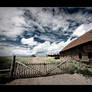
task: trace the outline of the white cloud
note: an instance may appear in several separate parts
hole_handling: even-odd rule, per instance
[[[40,38],[42,40],[53,42],[55,41],[56,37],[51,34],[46,35],[45,34],[38,36],[34,36]]]
[[[63,46],[62,43],[64,42],[61,42],[57,44],[55,43],[56,42],[52,43],[48,49],[47,55],[48,54],[54,54],[59,53],[60,49],[61,50]]]
[[[21,39],[21,43],[24,44],[30,45],[31,46],[39,44],[35,41],[34,42],[34,38],[32,37],[27,39],[23,38]]]
[[[32,51],[35,55],[37,52],[47,52],[47,51],[50,46],[50,42],[48,41],[43,42],[45,43],[41,43],[34,47]]]
[[[26,25],[26,23],[24,19],[24,17],[20,16],[15,16],[11,18],[11,22],[16,26],[20,27],[22,24],[25,25]]]
[[[83,24],[78,27],[73,33],[72,36],[78,36],[79,37],[87,32],[92,29],[92,23],[88,24]]]
[[[60,31],[68,30],[69,24],[70,23],[66,20],[72,20],[78,23],[84,24],[82,23],[89,23],[87,22],[92,21],[92,14],[83,13],[82,11],[77,12],[72,14],[66,14],[63,9],[61,12],[63,13],[57,14],[53,16],[50,10],[53,8],[57,11],[58,11],[57,7],[45,7],[45,8],[49,9],[46,11],[42,11],[42,9],[43,7],[38,7],[40,8],[36,7],[27,7],[22,9],[26,9],[30,10],[31,13],[34,18],[37,19],[36,22],[33,23],[35,24],[36,23],[42,30],[44,32],[43,28],[41,27],[44,26],[49,26],[54,30],[52,31],[57,31],[59,27],[63,27],[61,28],[65,29]],[[49,31],[51,31],[50,29]],[[30,20],[29,21],[30,23]]]
[[[38,52],[42,52],[46,55],[47,54],[54,54],[58,53],[68,44],[73,40],[70,40],[70,37],[66,42],[62,41],[58,43],[54,42],[53,42],[51,45],[49,41],[45,41],[44,43],[41,43],[36,46],[31,50],[33,54],[40,53]]]
[[[12,50],[12,55],[19,55],[22,56],[20,55],[25,56],[32,55],[31,51],[30,50],[30,49],[22,47],[16,46],[18,47],[14,47],[16,48]]]
[[[4,37],[0,38],[0,41],[5,41],[6,39],[7,38]]]
[[[48,26],[48,25],[52,27],[53,31],[58,29],[59,27],[63,27],[65,31],[67,29],[69,24],[66,20],[66,17],[61,15],[62,16],[58,15],[53,16],[51,13],[52,12],[39,12],[38,15],[38,19],[40,23],[40,25],[44,26]],[[49,31],[50,31],[50,30],[49,29]]]
[[[17,39],[15,38],[23,32],[23,28],[19,27],[13,27],[15,28],[11,29],[8,31],[1,33],[7,37],[11,38],[12,40],[15,39]]]
[[[70,40],[70,37],[66,42],[62,41],[57,44],[58,43],[53,42],[48,49],[47,55],[48,54],[55,54],[60,52],[65,46],[69,44],[72,40]]]
[[[23,56],[32,55],[30,48],[26,48],[21,46],[17,46],[7,43],[0,43],[0,56],[9,56],[18,55]]]
[[[1,8],[0,6],[0,34],[4,35],[10,38],[15,39],[17,35],[19,35],[23,32],[23,28],[20,26],[23,24],[25,24],[25,21],[23,17],[22,18],[23,11],[22,11],[17,8],[8,8],[10,7],[6,8],[7,7],[3,8],[5,7]]]
[[[46,26],[51,26],[54,31],[56,30],[56,32],[59,27],[63,27],[65,29],[60,31],[62,31],[67,30],[69,25],[69,22],[68,24],[67,19],[75,20],[76,22],[81,23],[85,23],[89,21],[87,20],[92,20],[92,14],[90,14],[84,13],[84,14],[80,11],[76,13],[72,14],[68,15],[70,14],[65,14],[64,10],[61,14],[53,16],[51,12],[49,11],[44,12],[43,10],[42,12],[42,8],[44,7],[27,7],[15,8],[17,7],[11,8],[6,8],[2,7],[4,8],[0,8],[0,33],[5,35],[6,32],[7,35],[6,36],[14,38],[12,37],[16,37],[16,34],[17,32],[17,35],[19,35],[23,32],[23,28],[17,28],[23,24],[29,26],[35,25],[34,24],[38,26],[41,30],[38,31],[44,32],[44,30],[42,26],[48,25]],[[37,21],[35,22],[31,20],[28,21],[27,19],[26,21],[28,24],[25,23],[25,18],[22,16],[24,12],[23,9],[29,9],[32,14],[33,17],[37,19]],[[56,9],[58,11],[57,7],[54,7],[54,9]],[[49,10],[52,8],[50,7],[48,7]],[[16,32],[15,34],[14,30],[15,31],[16,28]],[[12,36],[9,35],[12,34]],[[49,31],[51,31],[50,29]]]
[[[31,45],[36,44],[36,46],[32,49],[28,48],[30,47],[26,48],[21,46],[17,46],[7,43],[0,43],[0,56],[10,56],[15,55],[24,56],[36,54],[37,56],[37,54],[43,52],[41,53],[45,53],[40,55],[42,55],[45,56],[43,55],[50,54],[55,54],[60,52],[65,46],[71,42],[70,37],[66,42],[62,41],[58,43],[54,42],[52,44],[48,41],[46,41],[43,43],[41,43],[37,44],[33,42],[32,44],[31,42]],[[28,42],[26,44],[30,45],[28,44],[30,44],[30,40],[33,40],[33,38],[31,38],[27,41],[27,38],[26,41],[22,41],[25,42]]]
[[[8,43],[0,43],[0,56],[12,56],[12,50],[16,49],[15,48],[15,46]]]
[[[33,23],[39,26],[40,29],[41,27],[41,30],[39,30],[44,32],[44,28],[43,30],[42,26],[51,26],[53,30],[53,31],[58,29],[59,27],[63,27],[65,31],[67,29],[69,24],[66,20],[66,16],[67,17],[63,11],[61,15],[55,15],[54,17],[50,11],[45,11],[47,12],[42,11],[42,8],[44,7],[38,7],[40,8],[36,7],[32,8],[33,7],[29,7],[23,8],[25,7],[21,8],[22,9],[28,10],[26,9],[30,10],[31,14],[33,17],[34,18],[36,19],[36,22],[32,21],[34,20],[29,20],[29,24],[32,23]],[[50,10],[51,8],[52,7],[47,8]],[[50,29],[49,31],[51,31]]]
[[[4,8],[0,8],[0,20],[1,18],[0,23],[0,34],[3,34],[9,37],[14,38],[18,35],[21,35],[22,31],[23,33],[23,28],[21,28],[22,23],[23,24],[27,26],[28,27],[34,25],[34,24],[38,26],[41,29],[38,31],[44,32],[44,30],[42,26],[46,26],[44,25],[51,26],[53,30],[53,31],[57,31],[59,27],[60,27],[64,28],[65,29],[60,31],[68,30],[69,22],[68,24],[67,19],[69,19],[74,20],[79,23],[85,23],[89,20],[92,20],[92,14],[90,14],[84,13],[84,14],[80,11],[76,13],[72,14],[68,15],[70,14],[65,14],[64,10],[61,14],[53,16],[51,12],[49,11],[44,12],[43,10],[42,12],[42,8],[44,7],[27,7],[15,8],[17,7],[11,8],[6,8],[2,7]],[[29,20],[27,20],[22,16],[24,12],[23,9],[29,9],[32,14],[33,17],[37,19],[37,21]],[[54,7],[54,9],[56,9],[58,11],[57,7]],[[49,10],[52,8],[50,7],[48,7]],[[33,30],[34,32],[34,29],[30,30],[32,31]],[[50,29],[49,31],[51,31]]]

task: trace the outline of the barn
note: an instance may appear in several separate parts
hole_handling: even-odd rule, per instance
[[[87,32],[75,40],[70,43],[61,51],[60,50],[60,55],[61,57],[64,56],[62,57],[69,56],[74,59],[78,61],[88,62],[92,62],[92,30],[91,30]]]

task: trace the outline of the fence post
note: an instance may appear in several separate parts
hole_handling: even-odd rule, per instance
[[[46,76],[47,70],[46,63],[44,63],[44,73]]]
[[[13,56],[13,61],[11,65],[11,73],[10,77],[12,78],[14,73],[15,64],[16,58],[16,56]]]

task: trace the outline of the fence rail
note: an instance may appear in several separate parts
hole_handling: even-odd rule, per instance
[[[0,70],[0,72],[9,72],[11,70],[9,69],[4,69]]]
[[[3,73],[10,72],[10,69],[2,69],[4,70],[0,70],[0,74]]]

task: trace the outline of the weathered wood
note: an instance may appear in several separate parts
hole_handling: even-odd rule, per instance
[[[66,61],[59,63],[44,63],[30,64],[31,63],[27,64],[24,64],[18,61],[16,61],[16,65],[17,65],[16,69],[15,73],[16,72],[14,77],[18,78],[25,77],[31,77],[44,76],[55,74],[63,73],[63,71],[62,71],[64,67],[65,70],[66,66]]]
[[[14,74],[15,65],[16,57],[17,56],[13,56],[13,61],[11,65],[11,72],[10,77],[12,78]]]
[[[9,72],[11,70],[9,69],[2,69],[4,70],[0,70],[0,72]]]
[[[47,74],[47,75],[51,73],[50,72],[56,69],[58,68],[56,67],[60,67],[59,66],[64,64],[65,63],[67,62],[65,61],[63,62],[62,62],[54,68],[50,69]]]
[[[38,69],[37,71],[33,66],[33,68],[26,65],[20,62],[16,61],[16,62],[20,64],[26,68],[30,69],[34,69],[33,70],[38,72],[41,73]]]

